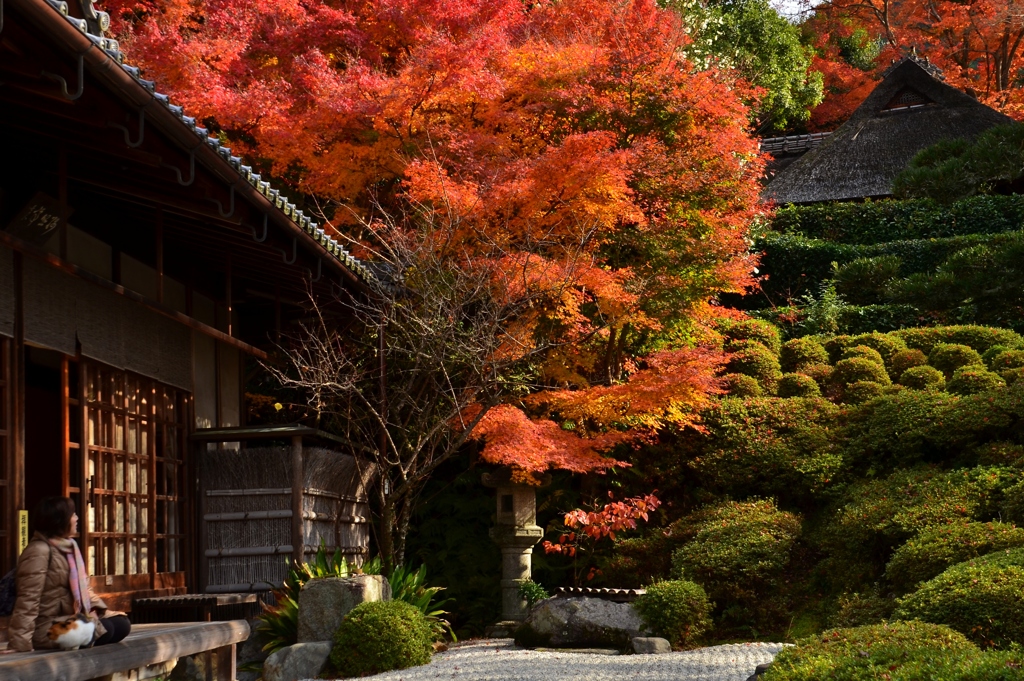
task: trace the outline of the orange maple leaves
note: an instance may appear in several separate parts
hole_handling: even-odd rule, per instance
[[[650,513],[657,509],[662,503],[653,493],[642,497],[627,498],[620,501],[611,501],[599,510],[576,509],[564,514],[563,523],[566,529],[560,535],[556,542],[544,541],[543,546],[546,553],[559,553],[574,557],[583,546],[585,537],[592,542],[605,538],[616,539],[615,533],[636,528],[638,520],[648,521]]]

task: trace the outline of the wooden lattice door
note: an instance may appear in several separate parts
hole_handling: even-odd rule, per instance
[[[184,486],[188,396],[185,392],[128,372],[85,360],[82,367],[86,445],[84,451],[83,466],[88,502],[87,514],[83,519],[83,543],[87,548],[88,570],[94,576],[106,576],[106,586],[128,590],[159,587],[157,575],[184,571]],[[129,579],[140,575],[149,575],[149,580]],[[115,582],[110,576],[128,576]]]

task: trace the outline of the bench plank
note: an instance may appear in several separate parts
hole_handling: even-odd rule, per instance
[[[143,624],[134,626],[130,635],[122,642],[76,651],[60,651],[52,650],[0,655],[0,677],[5,681],[84,681],[221,648],[245,641],[250,634],[250,627],[243,619],[234,621],[169,624]]]

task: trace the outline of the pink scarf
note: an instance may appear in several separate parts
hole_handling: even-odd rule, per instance
[[[88,583],[88,576],[80,550],[76,542],[69,538],[49,538],[48,542],[63,553],[68,561],[70,577],[70,589],[73,595],[76,613],[80,612],[88,615],[91,611],[90,593]]]

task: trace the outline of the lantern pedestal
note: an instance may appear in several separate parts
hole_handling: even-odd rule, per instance
[[[494,637],[511,637],[517,627],[526,619],[527,613],[526,601],[519,595],[519,588],[522,583],[531,579],[531,564],[533,548],[543,538],[544,530],[536,524],[536,486],[511,483],[511,471],[504,470],[494,473],[487,473],[482,476],[484,486],[497,488],[497,523],[490,531],[490,537],[500,547],[502,554],[502,607],[501,620],[487,629],[487,635]]]

